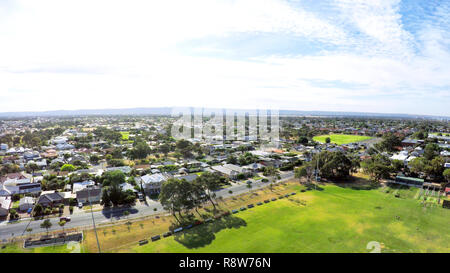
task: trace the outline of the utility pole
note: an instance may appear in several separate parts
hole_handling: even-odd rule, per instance
[[[91,213],[93,224],[95,234],[98,248],[99,253],[101,253],[100,245],[99,242],[96,228],[95,221],[94,217],[93,212],[92,204],[90,198],[90,191],[88,186],[86,189],[88,193],[88,200],[90,207]]]

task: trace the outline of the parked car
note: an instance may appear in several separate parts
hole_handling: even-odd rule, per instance
[[[142,193],[138,193],[138,198],[140,201],[144,201],[145,199],[143,194]]]
[[[83,203],[79,202],[78,205],[79,208],[82,208],[83,207]]]

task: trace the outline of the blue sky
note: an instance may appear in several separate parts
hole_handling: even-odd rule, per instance
[[[450,116],[450,1],[331,0],[325,1],[302,0],[294,1],[260,0],[223,1],[209,0],[126,1],[2,0],[0,4],[0,112],[71,109],[182,106],[249,108],[273,108],[303,110],[352,111],[443,115]]]

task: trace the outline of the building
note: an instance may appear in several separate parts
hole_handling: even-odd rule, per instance
[[[21,176],[19,176],[15,178],[8,178],[4,182],[0,182],[0,196],[8,196],[16,194],[39,194],[41,191],[41,184],[39,183],[31,183],[29,178],[24,178]]]
[[[424,180],[419,178],[408,177],[401,175],[397,175],[395,180],[394,183],[404,185],[419,187],[422,187],[424,183]]]
[[[77,201],[83,203],[83,204],[90,203],[96,203],[100,202],[102,194],[102,189],[99,187],[90,187],[76,192],[76,197]]]
[[[62,196],[59,194],[55,192],[51,193],[42,194],[37,202],[37,204],[39,204],[44,207],[54,207],[60,204],[63,204],[64,200]]]
[[[152,194],[161,192],[160,191],[163,183],[173,176],[166,173],[154,173],[156,174],[147,175],[140,177],[138,183],[142,183],[142,186],[145,191],[150,193]]]
[[[8,215],[12,200],[11,201],[11,197],[0,197],[0,217],[4,217]]]
[[[33,208],[34,206],[34,198],[30,197],[24,197],[20,199],[19,204],[19,211],[21,211],[23,212]]]
[[[252,169],[248,168],[244,168],[233,164],[226,164],[222,166],[212,166],[211,168],[212,170],[221,174],[231,179],[237,179],[238,175],[242,174],[246,176],[250,176],[253,172]]]
[[[402,147],[413,147],[421,143],[420,142],[419,140],[411,139],[406,139],[401,142]]]
[[[73,188],[72,192],[75,193],[88,187],[95,186],[95,182],[90,180],[89,181],[77,182],[73,183]]]

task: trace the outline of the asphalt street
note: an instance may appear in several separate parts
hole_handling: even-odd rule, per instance
[[[113,223],[126,217],[122,214],[127,209],[131,214],[126,218],[130,219],[159,214],[164,211],[160,203],[149,199],[144,205],[142,203],[130,208],[110,209],[109,210],[105,209],[101,211],[94,211],[93,213],[96,225],[108,223]],[[0,241],[4,241],[13,237],[29,234],[41,233],[47,230],[40,228],[40,224],[45,220],[23,220],[15,223],[4,222],[0,223]],[[252,189],[248,188],[246,183],[235,184],[230,187],[220,190],[216,192],[217,197],[221,197],[226,198],[248,192],[251,190],[259,189],[267,186],[271,183],[266,182],[266,183],[249,179],[251,181]],[[71,221],[67,222],[64,228],[66,229],[92,226],[93,224],[92,216],[90,210],[86,210],[75,213],[71,215]],[[60,218],[49,218],[53,226],[48,231],[63,230],[58,224]],[[276,182],[277,183],[291,179],[294,177],[293,172],[285,172],[281,174],[281,179]],[[27,228],[31,228],[32,232],[26,232]]]

